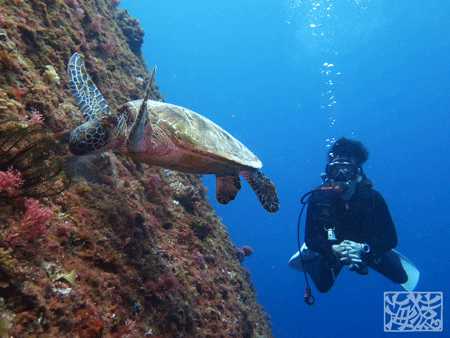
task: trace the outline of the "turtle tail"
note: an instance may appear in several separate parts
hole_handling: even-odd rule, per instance
[[[267,212],[271,213],[277,213],[279,210],[279,202],[277,194],[275,185],[259,170],[253,170],[251,171],[241,171],[240,174],[243,175],[246,180],[252,188],[256,194],[260,202]]]

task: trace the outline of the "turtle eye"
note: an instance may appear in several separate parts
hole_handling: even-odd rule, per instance
[[[87,145],[86,141],[82,140],[78,141],[80,142],[77,142],[75,146],[76,146],[76,151],[79,153],[86,153],[87,149],[86,150],[87,146]]]
[[[78,156],[87,154],[89,152],[87,148],[88,148],[88,144],[87,143],[84,139],[80,139],[77,137],[73,137],[73,135],[71,135],[71,138],[69,144],[69,148],[71,152],[75,155],[79,155]]]

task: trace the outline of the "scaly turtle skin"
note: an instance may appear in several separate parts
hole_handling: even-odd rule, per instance
[[[264,208],[271,213],[279,212],[279,203],[275,186],[259,169],[262,165],[258,158],[245,146],[224,130],[205,117],[185,108],[161,102],[150,100],[150,91],[154,78],[155,67],[152,71],[151,79],[146,91],[145,98],[125,103],[115,114],[111,114],[110,109],[100,92],[87,74],[84,63],[84,57],[79,53],[74,53],[69,60],[68,69],[70,80],[70,90],[84,117],[87,121],[71,132],[69,148],[76,155],[82,155],[105,152],[111,149],[116,149],[134,159],[153,165],[188,173],[216,175],[216,197],[219,204],[227,204],[234,199],[241,187],[239,173],[243,176],[254,190]]]

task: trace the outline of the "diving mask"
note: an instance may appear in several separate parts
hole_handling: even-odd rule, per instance
[[[335,181],[352,181],[356,180],[361,170],[360,168],[353,164],[348,162],[339,162],[338,161],[329,163],[326,167],[326,174],[328,179]]]

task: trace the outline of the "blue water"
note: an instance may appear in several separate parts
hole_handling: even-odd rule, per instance
[[[450,225],[448,220],[450,175],[449,117],[450,39],[450,1],[391,0],[337,0],[323,1],[227,0],[166,0],[162,1],[122,0],[122,6],[138,19],[146,32],[143,53],[150,67],[157,63],[156,80],[167,102],[187,107],[213,120],[241,141],[262,160],[264,173],[276,184],[281,204],[280,212],[275,215],[266,213],[247,184],[228,206],[218,206],[214,198],[215,184],[213,176],[204,179],[212,194],[210,198],[237,246],[250,245],[255,253],[243,262],[251,273],[260,301],[272,318],[273,332],[278,338],[307,337],[392,337],[383,331],[383,292],[403,290],[373,271],[365,277],[344,270],[329,293],[321,294],[313,287],[316,304],[310,307],[303,303],[304,276],[286,266],[289,259],[297,250],[296,228],[301,196],[320,183],[330,140],[343,136],[362,141],[372,153],[364,171],[386,199],[396,225],[399,238],[398,250],[415,263],[422,273],[417,291],[444,291],[444,303],[448,304],[449,257]],[[444,333],[450,320],[447,309],[444,313]]]

